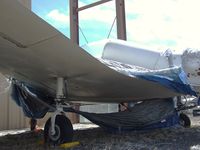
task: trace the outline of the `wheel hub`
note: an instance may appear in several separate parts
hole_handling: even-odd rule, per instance
[[[52,141],[56,141],[59,140],[59,139],[61,135],[60,129],[58,125],[55,124],[54,128],[55,126],[55,132],[53,135],[51,131],[52,131],[52,127],[49,128],[49,137]]]

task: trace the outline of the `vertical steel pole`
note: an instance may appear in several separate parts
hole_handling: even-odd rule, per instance
[[[73,42],[79,44],[79,25],[78,27],[79,22],[78,11],[77,12],[78,8],[78,0],[70,0],[70,37]]]
[[[123,40],[127,40],[126,31],[126,23],[125,8],[125,4],[124,0],[115,0],[116,4],[116,14],[117,30],[117,38]],[[124,106],[123,106],[121,105],[119,105],[119,111],[123,111],[125,106],[129,106],[128,105],[128,103],[123,103],[123,104]]]
[[[125,8],[125,4],[124,0],[115,0],[116,2],[116,12],[117,28],[117,38],[122,40],[126,40],[127,39],[126,34],[126,23]]]
[[[70,37],[73,42],[79,45],[79,24],[78,9],[78,0],[70,0],[69,7],[70,5]],[[71,119],[72,123],[79,123],[79,116],[77,114],[73,113],[68,113],[68,117]],[[75,106],[75,109],[79,109],[79,106]]]

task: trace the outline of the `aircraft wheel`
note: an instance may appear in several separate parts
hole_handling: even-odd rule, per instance
[[[179,119],[180,125],[181,125],[186,128],[189,128],[191,126],[191,122],[190,119],[186,114],[182,113],[179,115]]]
[[[69,142],[71,142],[73,138],[73,127],[69,119],[63,115],[57,115],[55,121],[55,133],[53,136],[51,133],[51,118],[48,119],[45,125],[44,130],[44,139],[45,143],[49,143],[52,144],[57,145]]]

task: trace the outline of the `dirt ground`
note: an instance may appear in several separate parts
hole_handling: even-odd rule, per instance
[[[74,125],[75,133],[74,137],[74,141],[79,141],[80,145],[70,149],[73,150],[196,150],[200,149],[200,118],[195,118],[191,117],[192,123],[192,128],[185,128],[178,126],[162,129],[157,129],[149,131],[138,131],[126,132],[119,134],[113,134],[104,132],[101,128],[91,124],[87,125],[80,124]],[[37,150],[50,149],[59,150],[63,148],[45,146],[41,143],[43,135],[43,131],[36,133],[32,133],[26,129],[24,130],[6,131],[0,132],[0,150]]]

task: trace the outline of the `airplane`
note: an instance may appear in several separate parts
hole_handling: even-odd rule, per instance
[[[188,118],[182,114],[178,114],[179,110],[184,105],[178,106],[181,96],[188,95],[198,97],[199,93],[199,51],[186,50],[184,54],[173,55],[169,50],[162,54],[156,51],[147,48],[137,47],[125,41],[119,40],[109,40],[105,41],[102,47],[103,51],[101,58],[95,58],[54,28],[29,10],[22,6],[19,2],[10,0],[0,0],[0,72],[6,76],[10,81],[12,85],[12,91],[11,95],[17,104],[21,106],[26,116],[32,118],[43,118],[47,112],[53,112],[52,117],[47,120],[44,129],[44,136],[45,142],[49,142],[55,144],[60,144],[72,141],[73,137],[73,128],[71,122],[64,114],[64,112],[73,112],[82,115],[91,121],[108,130],[119,130],[148,129],[163,126],[168,126],[170,121],[177,123],[178,118],[184,118],[187,126]],[[97,104],[95,103],[113,103],[123,105],[127,110],[113,113],[102,114],[82,112],[72,107],[78,105]],[[88,44],[91,49],[100,43]]]

